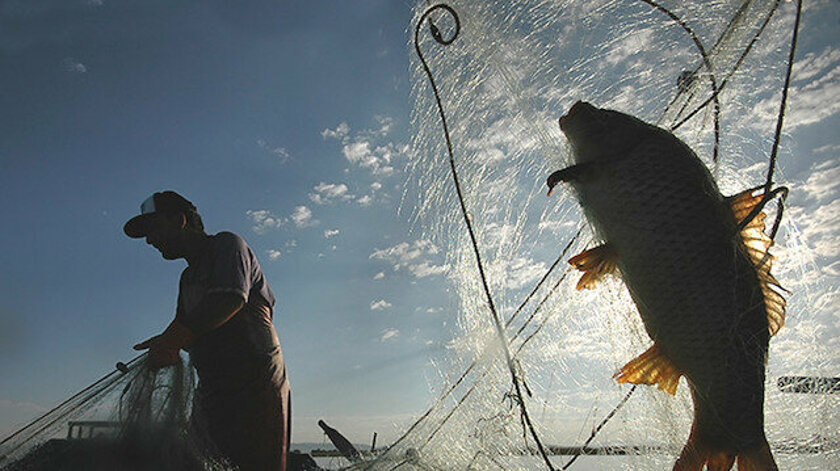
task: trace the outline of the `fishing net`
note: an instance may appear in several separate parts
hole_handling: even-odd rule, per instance
[[[616,109],[671,130],[689,144],[713,172],[725,195],[765,184],[771,153],[780,163],[794,158],[784,135],[773,138],[789,61],[790,38],[798,22],[797,4],[776,1],[451,1],[446,6],[418,5],[413,25],[416,25],[416,49],[412,65],[414,139],[405,199],[413,205],[416,224],[447,253],[449,276],[457,296],[457,332],[438,365],[437,398],[410,429],[375,461],[363,466],[371,469],[670,469],[687,438],[693,413],[687,386],[683,379],[675,398],[653,387],[616,384],[612,373],[651,345],[638,314],[621,281],[613,277],[595,290],[574,290],[577,277],[565,261],[591,245],[593,235],[572,195],[564,190],[545,198],[545,179],[552,171],[568,166],[572,160],[556,121],[577,99]],[[788,295],[787,323],[770,344],[765,403],[766,434],[781,469],[836,469],[840,466],[840,411],[835,394],[789,394],[776,386],[781,377],[798,374],[817,377],[836,375],[839,355],[827,348],[819,326],[834,314],[814,301],[829,289],[815,271],[813,258],[788,214],[776,235],[774,273],[791,294]],[[621,453],[621,456],[571,458],[585,443],[590,451]],[[781,211],[768,206],[769,222]],[[415,52],[415,37],[411,29],[411,53]]]
[[[195,384],[192,369],[182,361],[171,367],[155,370],[148,368],[143,355],[126,364],[118,364],[117,369],[81,391],[0,443],[0,468],[4,471],[43,471],[152,470],[221,471],[230,469],[214,450],[200,426],[190,421],[189,413]]]

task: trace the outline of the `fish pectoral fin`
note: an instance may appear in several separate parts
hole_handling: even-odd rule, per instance
[[[768,443],[765,437],[762,443],[757,447],[751,450],[740,453],[737,457],[738,470],[759,471],[778,471],[778,467],[774,459]]]
[[[581,164],[576,164],[554,172],[548,177],[546,183],[549,188],[548,195],[550,196],[555,186],[562,182],[574,182],[579,180],[592,172],[593,164],[589,163],[583,163]]]
[[[675,395],[680,378],[683,374],[662,351],[658,344],[654,343],[654,345],[640,355],[623,366],[614,376],[618,383],[644,384],[657,384],[659,389],[671,395]]]
[[[603,277],[616,271],[618,256],[612,247],[607,243],[584,251],[570,259],[569,263],[579,270],[584,272],[576,286],[576,290],[589,289],[593,289]]]
[[[707,467],[708,471],[730,471],[735,462],[736,455],[730,452],[724,451],[718,451],[711,453],[707,461]]]
[[[756,269],[765,301],[769,332],[771,336],[775,335],[784,324],[786,315],[786,299],[782,293],[786,291],[771,273],[773,258],[768,252],[773,242],[765,232],[765,213],[759,212],[741,231],[740,236],[743,242],[747,255]],[[750,189],[729,197],[725,200],[729,203],[736,220],[740,224],[761,201],[764,195],[762,187]]]

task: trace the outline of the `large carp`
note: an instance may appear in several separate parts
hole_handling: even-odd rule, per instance
[[[694,419],[689,437],[673,470],[729,470],[737,459],[739,470],[777,470],[765,436],[763,410],[766,360],[769,340],[783,325],[785,304],[779,284],[771,274],[770,239],[764,232],[764,213],[760,213],[739,231],[739,225],[763,198],[760,189],[724,198],[708,169],[687,145],[669,132],[628,115],[578,101],[560,121],[561,129],[571,143],[575,164],[552,174],[547,181],[550,190],[561,181],[571,183],[587,218],[603,243],[572,258],[569,262],[584,272],[577,289],[592,288],[603,275],[618,271],[636,305],[653,345],[615,374],[620,383],[653,384],[674,396],[680,376],[686,377],[694,404]]]

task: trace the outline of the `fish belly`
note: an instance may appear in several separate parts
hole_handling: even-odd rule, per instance
[[[764,364],[769,338],[764,302],[755,268],[742,250],[733,216],[707,169],[683,143],[653,141],[640,147],[630,156],[607,164],[591,178],[575,185],[586,215],[600,237],[610,244],[618,255],[618,267],[649,335],[688,379],[694,400],[697,432],[720,440],[731,448],[748,447],[753,441],[763,439],[763,416]]]

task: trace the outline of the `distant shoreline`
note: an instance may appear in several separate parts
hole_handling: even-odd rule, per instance
[[[570,456],[583,455],[606,456],[665,454],[674,454],[680,451],[678,447],[649,445],[616,445],[614,446],[598,446],[592,447],[570,446],[547,446],[548,454],[554,456]],[[771,447],[774,451],[785,454],[818,454],[840,449],[840,441],[824,441],[795,442],[791,441],[773,444]],[[303,443],[299,444],[292,444],[292,449],[307,453],[314,457],[342,457],[341,453],[325,444]],[[375,455],[388,448],[386,445],[372,453],[363,445],[353,444],[364,455]],[[522,456],[536,454],[536,450],[530,453],[525,450],[521,450],[518,454]]]

